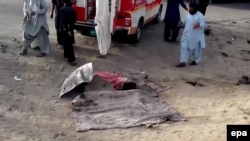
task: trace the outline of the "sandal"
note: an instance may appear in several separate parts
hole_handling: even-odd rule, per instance
[[[182,68],[186,66],[185,63],[179,63],[179,64],[175,66],[178,68]]]
[[[19,55],[23,56],[27,55],[28,52],[27,49],[23,49],[19,54]]]
[[[77,63],[75,62],[69,62],[71,66],[77,66]]]
[[[42,57],[46,56],[46,53],[40,53],[35,56],[37,57]]]
[[[194,66],[199,65],[194,61],[193,61],[188,65]]]
[[[38,46],[33,48],[35,51],[41,51],[40,47]]]

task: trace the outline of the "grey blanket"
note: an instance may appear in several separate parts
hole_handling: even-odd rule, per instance
[[[162,123],[168,121],[183,121],[184,119],[174,108],[167,103],[159,99],[156,94],[142,90],[133,90],[129,91],[98,91],[86,92],[84,99],[80,98],[79,96],[75,98],[72,102],[73,107],[79,109],[73,112],[73,115],[76,121],[77,131],[98,130],[103,129],[122,128],[126,128],[152,124]]]

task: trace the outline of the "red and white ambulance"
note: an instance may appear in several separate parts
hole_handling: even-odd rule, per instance
[[[163,5],[162,0],[116,0],[116,14],[113,20],[113,36],[115,36],[121,33],[125,34],[127,36],[131,39],[131,41],[135,43],[138,42],[141,36],[141,32],[143,28],[143,26],[151,22],[153,22],[158,23],[160,20],[163,7]],[[96,36],[95,31],[95,26],[94,21],[96,8],[95,5],[96,0],[77,0],[73,5],[76,11],[77,15],[77,21],[75,27],[75,29],[83,35],[94,36]]]

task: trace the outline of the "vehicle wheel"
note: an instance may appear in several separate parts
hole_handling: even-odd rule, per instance
[[[143,22],[141,19],[138,24],[137,30],[135,34],[130,36],[130,39],[131,43],[138,43],[141,37],[141,35],[143,27]]]
[[[152,22],[152,23],[157,24],[161,21],[161,18],[162,8],[161,6],[158,12],[157,16]]]

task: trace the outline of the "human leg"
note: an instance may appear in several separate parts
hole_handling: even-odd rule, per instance
[[[64,58],[66,58],[68,62],[71,62],[69,63],[74,64],[75,60],[75,57],[73,45],[71,40],[72,36],[71,38],[67,33],[68,32],[64,32],[63,35],[63,41],[64,39],[63,44],[64,54]]]
[[[63,35],[61,34],[64,34],[60,31],[58,30],[56,31],[57,35],[57,39],[58,45],[61,45],[62,47],[63,43]]]
[[[48,33],[45,28],[41,28],[39,32],[38,31],[38,35],[37,38],[39,39],[41,52],[36,56],[38,57],[42,57],[47,55],[48,54],[49,54],[51,46],[50,45],[50,41],[48,35]]]
[[[67,58],[67,61],[72,65],[76,65],[75,58],[75,56],[73,46],[72,44],[64,44],[64,56],[68,57]]]
[[[178,23],[173,23],[172,26],[172,36],[171,40],[175,42],[179,34],[179,30]]]
[[[177,65],[175,66],[180,68],[182,67],[186,67],[185,66],[188,61],[190,50],[187,45],[185,41],[184,40],[181,44],[180,57],[180,63]]]
[[[169,23],[165,23],[164,32],[164,40],[169,40],[169,39],[171,35],[171,24]]]
[[[197,65],[198,64],[201,62],[202,54],[202,48],[200,47],[198,47],[194,49],[194,55],[193,53],[194,57],[194,61]]]
[[[24,35],[24,41],[22,51],[18,54],[22,55],[26,55],[27,54],[28,50],[31,46],[31,44],[34,40],[36,38],[32,36],[25,33],[25,32],[23,33]]]
[[[63,45],[63,44],[62,40],[63,42],[62,37],[62,32],[60,31],[61,29],[61,23],[62,25],[61,21],[62,23],[61,15],[60,15],[57,13],[55,17],[55,25],[57,36],[57,41],[58,45]]]
[[[38,48],[39,48],[39,42],[37,38],[35,38],[31,44],[31,48],[35,49]]]

